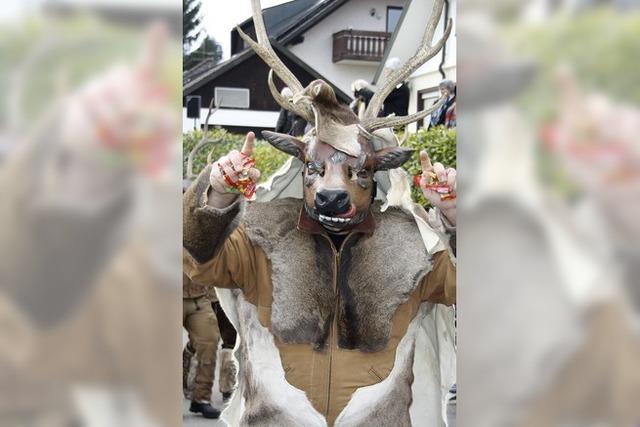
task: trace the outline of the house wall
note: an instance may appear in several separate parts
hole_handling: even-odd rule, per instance
[[[425,25],[433,7],[433,0],[413,0],[409,5],[409,9],[390,49],[388,57],[398,57],[404,62],[414,54],[422,38]],[[409,114],[414,113],[423,107],[420,97],[421,92],[438,86],[442,78],[439,70],[439,66],[442,59],[442,51],[441,51],[413,73],[409,80],[410,82],[411,94],[409,108]],[[449,17],[453,19],[453,28],[446,45],[446,58],[443,68],[447,79],[456,81],[456,14],[457,0],[449,0]],[[444,30],[444,11],[434,36],[434,42],[442,37]],[[418,124],[414,123],[409,126],[410,131],[415,132]]]
[[[408,0],[351,0],[340,7],[313,27],[303,34],[305,42],[292,46],[288,46],[289,50],[310,66],[316,70],[325,78],[333,83],[346,93],[351,94],[350,86],[355,79],[363,79],[371,81],[379,63],[357,64],[353,62],[347,63],[332,63],[333,34],[342,30],[348,29],[372,31],[386,31],[386,14],[387,6],[397,6],[404,7]],[[377,9],[375,16],[371,16],[369,11],[373,8]]]
[[[274,130],[277,120],[279,112],[275,111],[264,111],[233,109],[220,109],[210,116],[209,123],[212,126],[219,126],[233,133],[245,133],[252,130],[260,139],[260,131],[265,130]],[[202,108],[200,114],[201,120],[196,120],[187,118],[186,109],[183,109],[183,113],[182,128],[183,132],[188,132],[195,128],[199,129],[203,127],[208,112],[208,108]]]
[[[188,95],[198,95],[202,96],[202,106],[207,108],[214,94],[215,87],[245,88],[250,90],[250,101],[249,110],[272,111],[278,111],[280,108],[271,95],[269,91],[267,81],[269,68],[257,55],[253,55],[244,61],[193,91],[188,93]],[[305,86],[315,78],[299,66],[286,58],[283,58],[283,62],[296,76],[300,81]],[[280,88],[283,86],[279,79],[275,77],[276,86]]]
[[[271,95],[267,83],[269,67],[256,55],[251,55],[250,57],[196,89],[184,94],[183,105],[185,107],[186,95],[201,95],[202,101],[201,120],[196,121],[195,126],[200,127],[206,118],[209,104],[214,96],[215,87],[245,88],[250,90],[250,104],[248,109],[235,109],[227,108],[221,109],[211,116],[210,125],[219,125],[231,131],[235,131],[248,129],[257,131],[264,129],[274,129],[280,108]],[[301,67],[287,58],[282,60],[305,86],[315,78]],[[186,108],[183,108],[183,131],[188,131],[194,128],[194,120],[186,118]],[[276,87],[281,88],[284,84],[275,76]]]

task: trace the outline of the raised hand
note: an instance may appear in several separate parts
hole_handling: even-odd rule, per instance
[[[241,151],[233,150],[213,163],[210,177],[210,181],[212,188],[216,194],[211,194],[209,198],[210,204],[217,207],[223,207],[228,205],[241,193],[248,195],[244,190],[248,187],[255,187],[260,177],[260,173],[258,169],[254,167],[255,163],[252,158],[255,136],[253,132],[249,132],[246,137],[244,144]]]
[[[425,197],[433,206],[438,207],[441,211],[454,226],[456,223],[456,170],[452,168],[445,168],[442,164],[438,162],[433,165],[426,151],[421,151],[420,155],[422,174],[419,183]]]

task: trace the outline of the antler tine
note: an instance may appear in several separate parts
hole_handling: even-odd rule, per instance
[[[257,42],[252,39],[238,27],[236,27],[239,34],[251,47],[275,72],[290,89],[295,93],[303,91],[303,86],[288,68],[284,64],[276,54],[270,44],[264,23],[261,9],[260,0],[251,0],[253,20],[257,39]]]
[[[376,118],[385,100],[396,85],[406,79],[417,69],[440,51],[450,34],[452,26],[452,19],[448,20],[446,28],[442,37],[438,42],[433,45],[431,44],[435,30],[439,22],[443,7],[443,0],[436,0],[420,46],[412,58],[407,61],[404,66],[389,74],[383,85],[373,96],[365,112],[364,119],[372,119]]]
[[[434,3],[430,19],[426,26],[421,45],[426,46],[431,46],[433,39],[434,34],[440,20],[440,16],[441,16],[444,5],[444,0],[439,1],[437,0]]]
[[[190,179],[194,179],[198,176],[193,173],[193,161],[196,153],[203,147],[209,143],[214,141],[207,139],[208,132],[209,128],[209,120],[211,115],[218,111],[219,107],[217,106],[213,108],[214,99],[212,96],[209,106],[208,112],[206,118],[202,137],[190,152],[187,158],[186,174],[186,178]]]
[[[268,85],[271,93],[273,97],[280,106],[285,109],[291,111],[299,116],[303,118],[308,122],[315,122],[315,119],[312,113],[308,109],[299,106],[295,104],[284,98],[281,94],[277,89],[273,80],[273,70],[270,70],[268,76]]]
[[[442,106],[445,101],[443,96],[436,104],[426,109],[410,115],[404,116],[395,116],[367,119],[363,120],[361,124],[369,133],[382,128],[391,128],[399,126],[404,126],[410,123],[418,121],[424,118]]]

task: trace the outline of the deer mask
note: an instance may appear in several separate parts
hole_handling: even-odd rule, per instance
[[[305,88],[277,56],[270,45],[264,24],[259,0],[251,0],[257,43],[237,27],[238,33],[270,67],[268,82],[272,96],[280,106],[302,117],[315,126],[302,139],[267,131],[262,133],[263,137],[275,147],[301,160],[304,164],[303,181],[305,209],[310,217],[319,222],[328,230],[335,233],[344,232],[363,221],[368,214],[375,189],[374,172],[399,167],[411,157],[413,150],[397,147],[391,147],[375,150],[375,130],[401,126],[420,120],[439,107],[444,100],[426,110],[404,117],[378,117],[384,101],[398,83],[403,82],[418,68],[436,54],[443,46],[451,31],[451,21],[448,22],[443,37],[435,44],[431,44],[443,7],[443,0],[436,0],[419,49],[403,66],[388,75],[385,81],[371,99],[362,121],[345,106],[339,103],[331,86],[322,80],[315,80]],[[273,71],[293,92],[293,97],[287,100],[280,94],[273,81]]]

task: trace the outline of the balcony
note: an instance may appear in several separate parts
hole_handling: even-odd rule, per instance
[[[391,35],[391,33],[370,31],[344,30],[333,34],[333,62],[349,61],[378,62],[382,60],[385,49]]]

